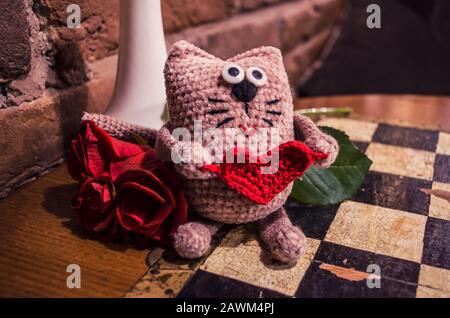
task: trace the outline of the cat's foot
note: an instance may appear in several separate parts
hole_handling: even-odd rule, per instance
[[[210,247],[212,235],[217,231],[220,225],[216,223],[202,222],[191,222],[179,226],[177,230],[174,235],[174,247],[179,255],[185,258],[192,259],[201,257],[205,255]]]
[[[260,234],[261,239],[265,242],[274,258],[284,263],[295,264],[297,261],[305,252],[307,244],[307,240],[302,231],[291,223],[284,209],[280,209],[259,222]]]
[[[284,263],[293,264],[297,262],[300,257],[304,254],[307,244],[306,238],[302,231],[298,228],[294,226],[281,229],[272,237],[266,242],[268,245],[274,258]]]

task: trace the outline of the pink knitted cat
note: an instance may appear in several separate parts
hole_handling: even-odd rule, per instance
[[[166,64],[165,73],[167,98],[170,121],[156,133],[146,128],[133,126],[103,115],[85,114],[84,119],[91,119],[113,136],[127,140],[133,132],[156,140],[155,147],[163,160],[172,161],[172,149],[178,141],[171,135],[175,128],[187,128],[192,134],[194,130],[194,120],[201,120],[203,129],[214,128],[221,129],[236,128],[243,132],[248,141],[250,135],[264,128],[277,128],[279,133],[279,144],[295,139],[296,133],[312,150],[329,154],[327,158],[316,163],[322,167],[328,167],[333,163],[338,153],[338,145],[334,139],[320,131],[308,118],[293,114],[293,102],[287,76],[283,65],[281,53],[278,49],[271,47],[263,47],[251,50],[225,61],[215,57],[187,42],[181,41],[175,44],[170,51]],[[214,174],[201,170],[203,163],[179,163],[174,166],[183,177],[186,197],[191,208],[199,216],[197,220],[180,226],[174,236],[174,247],[181,256],[188,258],[202,257],[209,249],[211,239],[222,223],[233,224],[256,222],[260,233],[261,240],[267,245],[273,257],[283,262],[293,263],[305,252],[306,238],[300,229],[292,225],[286,214],[283,206],[292,189],[292,183],[279,193],[266,205],[257,204],[230,188]],[[235,146],[235,141],[225,141],[224,151]],[[256,138],[258,143],[269,141]],[[192,150],[190,142],[186,149]],[[198,145],[198,150],[205,145]]]

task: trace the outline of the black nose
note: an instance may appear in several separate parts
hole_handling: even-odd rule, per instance
[[[247,103],[253,100],[256,95],[257,91],[257,90],[256,86],[249,81],[244,79],[243,81],[237,84],[233,85],[232,89],[232,93],[238,100],[242,102]]]

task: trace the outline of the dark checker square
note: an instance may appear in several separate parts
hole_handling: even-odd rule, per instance
[[[428,215],[430,200],[430,196],[419,190],[422,188],[431,189],[432,185],[432,181],[421,180],[403,176],[399,176],[371,171],[367,174],[364,182],[359,192],[355,195],[354,200],[360,202],[378,206],[411,212],[424,215]]]
[[[434,175],[433,180],[439,182],[446,183],[450,183],[450,156],[445,155],[437,154],[435,159],[434,168]]]
[[[426,225],[424,239],[424,246],[422,258],[422,263],[435,267],[442,268],[450,270],[450,221],[429,217]]]
[[[358,280],[352,280],[341,278],[327,270],[319,268],[321,264],[317,262],[313,262],[307,271],[296,293],[295,297],[306,298],[394,298],[410,298],[415,297],[417,285],[392,280],[381,277],[381,288],[368,288],[366,279]]]
[[[369,265],[374,264],[379,265],[382,277],[389,278],[394,280],[416,284],[418,283],[420,268],[420,264],[415,262],[378,254],[358,249],[348,247],[325,241],[322,241],[315,255],[314,260],[324,263],[346,268],[352,268],[361,272],[366,272]]]
[[[271,290],[252,285],[233,279],[211,273],[201,270],[197,270],[193,277],[190,279],[177,296],[179,298],[276,298],[287,297],[287,296]]]
[[[426,130],[394,126],[386,124],[380,124],[374,133],[372,141],[374,142],[404,147],[418,149],[434,152],[436,151],[439,135],[439,131]]]
[[[352,141],[352,142],[355,146],[357,148],[362,152],[363,152],[364,154],[367,149],[369,145],[369,143],[365,142],[356,141]]]
[[[303,206],[292,199],[288,199],[285,206],[287,213],[293,224],[300,227],[306,236],[314,239],[323,240],[337,212],[339,205],[312,207]]]

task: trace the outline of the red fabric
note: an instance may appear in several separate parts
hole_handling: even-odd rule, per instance
[[[227,163],[204,165],[202,169],[215,173],[230,187],[254,202],[263,205],[268,204],[277,194],[281,192],[293,181],[300,176],[317,160],[327,158],[328,154],[315,152],[303,143],[299,141],[290,141],[279,146],[279,167],[277,173],[267,174],[261,173],[261,167],[266,166],[270,166],[270,162],[266,158],[260,157],[256,158],[255,163],[250,163],[250,155],[248,150],[234,149],[235,158],[240,153],[245,152],[245,163]],[[270,156],[270,152],[265,156]]]
[[[86,121],[81,124],[79,135],[72,142],[68,155],[68,169],[73,178],[79,181],[79,190],[74,199],[73,206],[78,212],[84,226],[90,230],[115,234],[122,232],[135,232],[165,244],[169,244],[171,236],[178,226],[186,222],[187,216],[187,204],[181,188],[181,183],[175,172],[164,163],[158,159],[154,150],[147,146],[133,144],[113,138],[103,130],[90,121]]]

